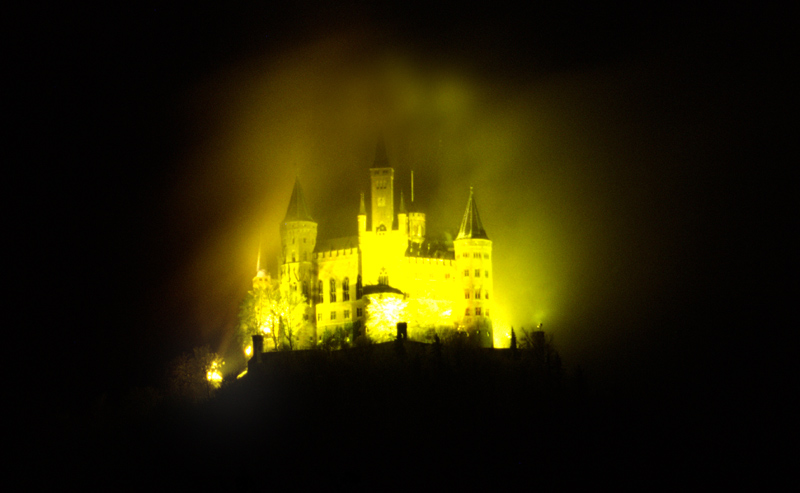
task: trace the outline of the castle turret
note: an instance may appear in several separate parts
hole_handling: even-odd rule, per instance
[[[313,277],[313,252],[316,244],[317,224],[310,215],[298,178],[296,180],[285,218],[281,225],[281,237],[282,245],[280,277],[281,281],[281,288],[284,292],[288,289],[301,293],[308,299],[310,295],[311,284]]]
[[[467,330],[471,338],[475,337],[476,343],[482,347],[493,347],[493,334],[491,320],[491,302],[493,298],[492,243],[483,227],[473,195],[471,187],[467,207],[454,246],[458,274],[461,278],[464,293],[461,316],[461,326]]]
[[[403,193],[401,190],[400,195],[400,203],[398,215],[398,231],[404,235],[408,235],[408,216],[407,211],[405,206]]]
[[[366,231],[367,219],[364,196],[364,193],[360,193],[360,202],[358,218],[358,232],[360,238]]]

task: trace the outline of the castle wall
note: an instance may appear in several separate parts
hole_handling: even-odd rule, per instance
[[[359,309],[363,312],[363,301],[356,299],[357,284],[359,273],[359,250],[355,248],[317,252],[314,259],[317,267],[317,281],[315,291],[318,297],[315,301],[316,313],[317,339],[326,329],[351,323],[358,318]],[[331,280],[335,288],[333,292],[335,301],[331,301]],[[347,290],[343,289],[345,284],[347,280]],[[319,290],[320,285],[322,289],[321,294]]]

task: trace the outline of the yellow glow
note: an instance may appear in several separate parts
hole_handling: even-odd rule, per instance
[[[379,342],[389,341],[394,339],[396,335],[396,324],[401,321],[405,320],[407,302],[401,298],[393,297],[385,297],[383,298],[371,298],[369,303],[366,307],[366,322],[367,332],[372,340]]]
[[[206,374],[207,381],[211,383],[214,387],[218,387],[221,383],[223,378],[220,372],[220,367],[224,364],[221,358],[217,357],[216,359],[212,361],[208,370]]]
[[[252,345],[248,345],[245,349],[244,352],[247,358],[251,357],[253,352],[253,349]]]
[[[245,369],[238,375],[237,374],[237,379],[243,378],[247,373],[247,371],[249,370]]]

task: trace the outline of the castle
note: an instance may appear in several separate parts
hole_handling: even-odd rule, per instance
[[[401,191],[398,212],[394,211],[394,170],[389,163],[383,141],[377,145],[375,161],[370,169],[371,183],[369,215],[362,192],[357,219],[357,235],[323,241],[317,241],[317,224],[310,214],[298,179],[296,179],[286,215],[280,227],[281,245],[278,279],[282,298],[303,300],[298,305],[303,316],[294,316],[299,347],[318,343],[325,332],[344,327],[356,337],[361,333],[378,342],[394,339],[397,322],[406,322],[409,338],[421,340],[437,329],[448,328],[465,332],[469,340],[481,347],[493,347],[491,316],[493,296],[492,243],[482,225],[471,189],[458,234],[454,240],[429,239],[426,235],[426,214],[414,209],[412,176],[412,204],[407,208]],[[253,285],[270,281],[259,260],[259,267]]]

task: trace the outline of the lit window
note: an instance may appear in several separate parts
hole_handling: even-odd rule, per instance
[[[330,295],[329,295],[331,303],[336,302],[336,283],[334,279],[331,279],[330,282]]]
[[[481,290],[479,289],[477,289],[475,293],[475,297],[476,299],[480,299],[481,297]]]
[[[470,299],[470,292],[469,290],[465,290],[465,299]]]
[[[481,307],[476,307],[476,313],[475,311],[476,316],[480,316],[481,314]]]
[[[350,299],[349,286],[349,278],[345,278],[343,281],[342,287],[343,293],[343,301],[349,301]],[[350,317],[346,317],[344,318],[348,318]]]
[[[480,269],[475,269],[475,277],[480,277]]]
[[[450,273],[446,273],[445,275],[445,279],[450,279]]]

